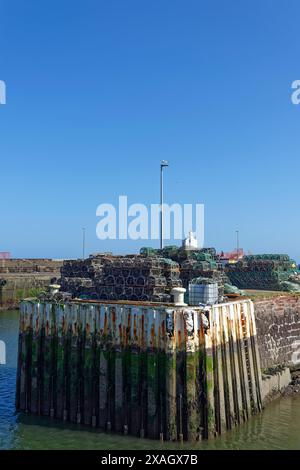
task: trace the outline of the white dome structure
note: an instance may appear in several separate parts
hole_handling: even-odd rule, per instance
[[[198,249],[198,242],[196,238],[194,233],[193,232],[189,232],[189,236],[187,238],[183,240],[182,245],[186,250],[193,249]]]

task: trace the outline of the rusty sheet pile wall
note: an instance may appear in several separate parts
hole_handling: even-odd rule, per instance
[[[219,434],[246,420],[253,414],[261,410],[261,379],[252,301],[247,300],[214,306],[209,309],[209,326],[203,313],[198,308],[143,304],[92,302],[71,302],[63,304],[40,303],[34,300],[28,300],[21,303],[16,404],[18,409],[76,423],[81,423],[109,431],[156,439],[177,440],[192,440],[206,438]]]

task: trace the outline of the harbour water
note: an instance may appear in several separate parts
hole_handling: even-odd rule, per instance
[[[220,437],[210,441],[191,444],[165,443],[110,434],[96,431],[89,428],[62,423],[42,417],[30,416],[23,413],[16,413],[14,407],[17,354],[18,326],[19,312],[11,311],[7,312],[0,312],[0,340],[5,341],[7,350],[7,365],[0,365],[0,449],[101,449],[108,450],[131,449],[213,449],[300,449],[300,396],[284,398],[275,401],[264,410],[262,414],[257,415],[247,423]]]

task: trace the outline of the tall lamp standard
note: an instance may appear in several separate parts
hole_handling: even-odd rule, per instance
[[[239,230],[236,230],[236,239],[237,255],[237,262],[239,259]]]
[[[163,170],[164,168],[169,166],[169,162],[166,160],[162,160],[160,166],[160,214],[160,249],[163,249],[163,226],[164,220],[163,201]]]
[[[84,261],[85,257],[85,232],[86,230],[83,226],[82,231],[82,258]]]

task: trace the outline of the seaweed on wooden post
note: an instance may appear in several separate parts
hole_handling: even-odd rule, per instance
[[[239,424],[243,418],[243,402],[241,388],[241,382],[239,362],[238,352],[237,345],[236,324],[235,319],[235,311],[234,304],[230,304],[228,307],[228,314],[227,318],[228,330],[228,336],[230,355],[231,361],[232,381],[233,395],[235,414],[235,418],[236,424]]]
[[[250,397],[249,384],[246,361],[244,340],[241,322],[241,314],[240,303],[235,303],[235,312],[236,334],[236,342],[238,354],[239,366],[241,385],[242,399],[243,399],[244,421],[248,420],[251,415],[251,406]]]
[[[100,311],[100,346],[99,369],[99,427],[102,429],[106,429],[107,425],[108,409],[108,363],[107,340],[107,306],[101,306]]]
[[[114,405],[115,423],[115,431],[119,432],[123,432],[123,360],[124,354],[122,329],[123,317],[123,306],[116,306],[115,331],[115,372],[115,401]]]
[[[255,355],[255,350],[252,349],[251,334],[250,329],[251,315],[248,309],[248,303],[242,303],[241,306],[241,320],[244,336],[244,342],[246,354],[247,369],[248,375],[250,394],[252,409],[253,414],[257,413],[259,404],[258,405],[259,397],[257,396],[256,383],[256,379],[254,367],[253,355]]]
[[[114,411],[115,401],[115,326],[116,322],[115,307],[110,305],[107,312],[108,314],[107,344],[108,376],[107,402],[107,431],[114,430],[114,425],[115,415]]]
[[[176,310],[170,309],[166,309],[166,348],[165,352],[166,358],[165,357],[166,365],[166,418],[166,439],[172,441],[177,440],[177,432],[176,407],[177,409],[176,402],[176,339],[175,332],[176,314],[177,314]]]
[[[30,408],[30,412],[35,414],[38,413],[39,407],[39,389],[38,391],[39,383],[39,365],[40,353],[39,349],[40,331],[40,321],[39,314],[40,306],[37,302],[33,304],[32,332],[31,358],[31,391]]]
[[[220,333],[222,344],[222,364],[223,372],[224,394],[225,405],[226,423],[227,429],[231,429],[235,422],[235,414],[233,397],[232,382],[232,378],[231,363],[228,331],[227,316],[227,305],[223,305],[219,307],[216,307],[218,310],[220,322]]]
[[[185,341],[185,329],[183,316],[182,311],[178,311],[176,318],[176,377],[177,409],[177,424],[178,440],[182,442],[186,433],[186,366]]]
[[[166,439],[167,427],[166,402],[166,383],[167,373],[166,368],[167,364],[166,359],[166,314],[164,309],[157,309],[157,317],[156,319],[157,325],[156,329],[157,333],[157,350],[158,354],[157,357],[158,379],[158,428],[160,441],[162,442]]]
[[[19,409],[25,411],[27,404],[27,365],[28,359],[27,357],[29,352],[27,339],[28,333],[27,331],[30,326],[29,320],[30,318],[31,303],[25,301],[21,306],[20,325],[19,348],[19,367],[18,371],[19,381]]]
[[[25,397],[24,409],[26,413],[30,411],[31,397],[31,372],[32,350],[32,336],[33,338],[32,325],[34,305],[35,303],[31,302],[28,307],[30,308],[26,311],[25,320],[25,347],[24,370],[25,379],[24,388],[25,394],[24,399]]]
[[[139,435],[140,429],[140,408],[139,404],[140,396],[140,383],[141,379],[140,374],[140,353],[139,340],[138,335],[141,333],[138,330],[138,321],[139,313],[137,308],[133,307],[131,313],[130,338],[130,349],[131,353],[130,370],[130,433],[135,436]]]
[[[157,311],[150,308],[148,310],[146,322],[147,336],[147,438],[157,439],[158,435],[158,410],[157,405],[158,405],[157,360],[156,327],[156,321]]]
[[[80,379],[79,370],[80,363],[79,365],[81,351],[80,336],[81,333],[79,324],[80,320],[79,315],[79,305],[73,304],[71,310],[71,327],[70,348],[69,369],[68,373],[69,383],[69,418],[71,422],[75,423],[77,422],[78,406],[79,384]]]
[[[199,379],[199,367],[200,363],[199,358],[199,348],[198,325],[198,313],[193,309],[190,308],[183,311],[184,323],[184,332],[186,349],[185,353],[186,361],[186,405],[187,437],[186,435],[187,440],[199,440],[201,431],[200,428],[201,421],[200,406],[200,396],[198,383]]]
[[[256,387],[257,399],[258,410],[261,411],[262,409],[262,376],[260,366],[260,359],[257,340],[257,335],[255,318],[254,313],[254,306],[253,302],[249,301],[248,306],[250,310],[250,316],[249,320],[250,324],[250,335],[253,352],[253,357],[255,377],[255,383]]]
[[[204,352],[204,368],[205,372],[204,375],[203,386],[206,392],[205,400],[204,425],[204,432],[206,438],[210,438],[215,436],[217,428],[216,427],[215,404],[215,399],[214,392],[215,388],[214,379],[214,358],[213,343],[212,318],[210,318],[210,326],[204,333],[202,325],[202,332],[203,330],[205,347]]]
[[[95,311],[94,306],[86,307],[88,306],[83,306],[84,310],[83,319],[84,317],[83,330],[83,402],[83,423],[88,425],[92,424],[93,409],[94,405],[93,389],[94,383],[93,384],[94,361],[94,351],[93,347],[94,343],[95,325]]]
[[[63,418],[65,406],[65,398],[66,390],[65,390],[67,358],[67,335],[68,321],[66,315],[66,309],[64,304],[59,304],[56,311],[57,319],[57,349],[56,372],[57,373],[56,380],[56,418]]]
[[[144,439],[145,435],[145,427],[147,420],[147,365],[147,348],[146,327],[146,323],[147,309],[143,308],[141,312],[140,322],[139,326],[140,334],[139,340],[141,369],[140,376],[140,425],[139,436]]]

